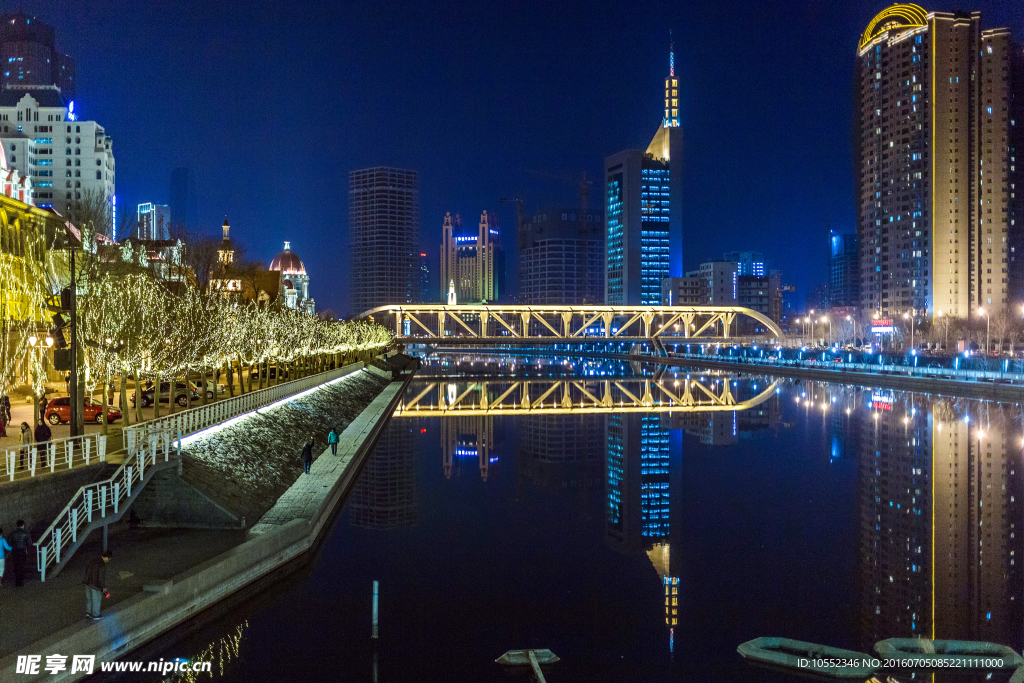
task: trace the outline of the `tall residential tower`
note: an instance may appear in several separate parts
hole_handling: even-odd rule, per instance
[[[674,73],[674,52],[670,49],[669,76],[665,77],[663,119],[654,137],[645,151],[630,149],[608,156],[605,161],[606,223],[606,256],[605,303],[611,305],[661,305],[662,279],[682,276],[682,133],[679,116],[678,80]]]
[[[860,301],[864,309],[888,317],[912,311],[921,318],[939,313],[967,317],[980,306],[995,314],[1022,303],[1011,295],[1010,264],[1021,248],[1017,237],[1021,230],[1020,202],[1012,203],[1022,171],[1017,169],[1022,125],[1020,113],[1023,94],[1011,87],[1021,67],[1021,47],[1014,44],[1007,28],[982,30],[980,12],[928,12],[914,4],[896,4],[885,9],[868,24],[858,44],[855,90],[855,143],[861,283]]]
[[[0,17],[0,60],[2,64],[0,71],[0,92],[9,85],[52,85],[58,87],[65,100],[71,102],[75,97],[75,60],[68,55],[57,50],[55,46],[55,32],[53,27],[21,12],[14,12]]]
[[[418,248],[418,175],[417,171],[386,167],[376,167],[349,172],[349,209],[351,244],[352,284],[351,310],[357,314],[383,305],[415,303],[418,297],[419,277],[417,269]]]

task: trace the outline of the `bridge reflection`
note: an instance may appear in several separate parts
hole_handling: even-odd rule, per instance
[[[544,414],[633,413],[744,411],[760,404],[776,393],[777,383],[753,379],[739,379],[705,374],[699,378],[661,379],[626,377],[527,378],[519,379],[497,377],[468,382],[414,381],[406,393],[412,397],[404,401],[394,412],[394,417],[421,417]]]

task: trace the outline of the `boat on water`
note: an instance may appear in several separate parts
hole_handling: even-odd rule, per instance
[[[903,660],[917,668],[933,668],[954,667],[958,669],[975,669],[986,670],[1015,669],[1024,663],[1024,659],[1009,646],[981,641],[937,640],[910,638],[893,638],[877,642],[873,648],[881,660]]]
[[[741,644],[736,649],[746,659],[771,666],[789,669],[808,674],[815,674],[837,678],[864,679],[871,676],[878,668],[871,665],[872,657],[863,653],[780,637],[759,637]]]

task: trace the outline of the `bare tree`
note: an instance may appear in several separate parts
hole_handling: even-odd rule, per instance
[[[183,245],[181,258],[183,267],[189,271],[201,293],[205,294],[209,293],[211,276],[218,263],[220,247],[221,243],[208,234],[201,231],[188,231],[185,226],[178,224],[173,224],[170,228],[170,237],[181,241]]]

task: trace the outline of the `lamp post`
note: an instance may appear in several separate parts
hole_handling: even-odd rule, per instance
[[[40,400],[45,394],[45,390],[42,363],[42,354],[54,345],[54,339],[48,335],[42,341],[33,334],[29,336],[27,341],[29,347],[38,351],[37,357],[32,360],[34,360],[32,368],[33,380],[33,389],[36,390],[34,404],[34,423],[33,427],[37,426],[42,418],[40,406]]]
[[[987,322],[986,331],[986,346],[985,350],[986,364],[987,368],[987,361],[989,353],[990,333],[990,315],[983,307],[979,307],[978,312],[979,316],[984,316]]]
[[[915,317],[912,312],[906,312],[903,316],[904,320],[909,318],[911,326],[911,349],[915,348],[914,347],[914,331]]]
[[[819,321],[823,323],[827,322],[829,326],[829,347],[832,343],[832,326],[831,321],[828,317],[824,316]]]
[[[854,343],[855,345],[858,337],[857,328],[857,320],[850,315],[846,315],[846,320],[852,322],[854,327]]]
[[[814,321],[813,317],[809,316],[806,319],[810,326],[810,344],[813,346],[815,342],[814,333]]]

